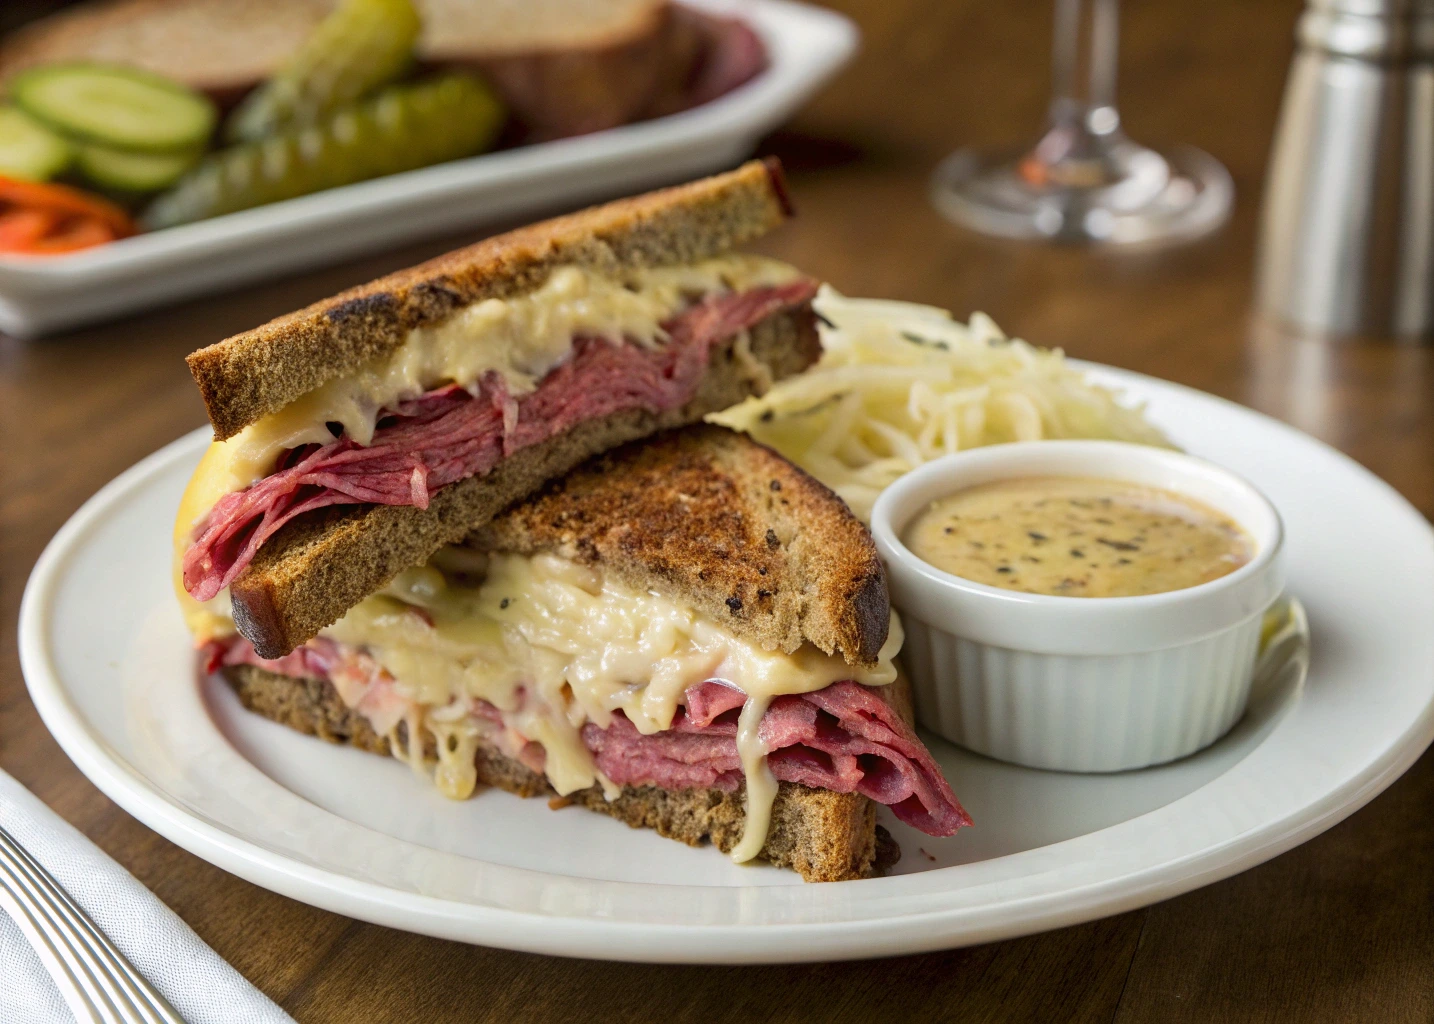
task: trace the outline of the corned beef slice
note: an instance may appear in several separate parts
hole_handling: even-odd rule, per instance
[[[200,648],[201,671],[209,674],[224,666],[245,665],[259,666],[278,674],[295,678],[329,679],[334,668],[344,656],[344,651],[337,643],[325,637],[317,637],[293,650],[279,659],[260,659],[252,645],[241,636],[209,641]]]
[[[761,722],[758,733],[768,749],[767,762],[776,779],[839,792],[857,792],[890,807],[899,819],[932,836],[947,836],[972,823],[919,738],[872,689],[844,680],[816,692],[775,698]],[[608,730],[589,723],[582,736],[604,774],[618,784],[737,789],[743,780],[736,741],[737,714],[746,698],[741,691],[711,680],[686,690],[686,712],[679,711],[669,731],[644,736],[619,712]]]
[[[346,438],[291,451],[276,472],[243,491],[224,496],[211,511],[184,557],[184,587],[196,600],[210,600],[240,574],[267,538],[296,516],[330,505],[374,503],[427,507],[430,493],[442,486],[490,471],[503,457],[565,431],[579,423],[637,407],[656,413],[683,405],[695,395],[708,363],[711,346],[755,325],[780,310],[807,302],[815,292],[816,283],[805,279],[781,286],[710,297],[688,308],[663,326],[670,341],[654,350],[588,338],[575,339],[573,356],[547,374],[533,393],[514,401],[499,374],[489,373],[472,394],[456,384],[443,387],[384,411],[369,447]]]
[[[924,745],[909,726],[872,689],[846,680],[812,693],[779,697],[772,702],[758,730],[776,779],[839,792],[857,792],[890,807],[899,819],[929,835],[947,836],[972,823]],[[744,781],[737,746],[737,716],[746,698],[741,691],[717,681],[709,681],[687,688],[685,702],[667,731],[644,736],[618,711],[606,730],[590,722],[581,733],[600,770],[619,785],[655,785],[666,789],[711,788],[735,791]],[[202,654],[206,672],[224,665],[251,664],[283,675],[326,679],[345,660],[369,661],[366,656],[321,637],[277,660],[260,659],[247,640],[239,637],[209,643]],[[520,758],[535,771],[542,771],[543,758],[540,746],[530,742]],[[482,700],[475,702],[475,714],[500,722],[502,712]]]

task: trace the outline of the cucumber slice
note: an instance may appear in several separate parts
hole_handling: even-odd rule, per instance
[[[45,181],[62,171],[69,163],[73,155],[70,145],[62,138],[17,108],[9,105],[0,106],[0,175],[32,181]]]
[[[122,150],[94,145],[81,145],[77,151],[76,161],[77,170],[93,184],[105,188],[129,192],[153,192],[169,187],[198,162],[204,152],[200,149],[171,153],[150,153]]]
[[[18,75],[8,84],[12,98],[25,112],[57,130],[85,141],[129,150],[164,151],[186,150],[204,144],[212,133],[217,118],[215,107],[206,97],[160,76],[131,68],[89,64],[57,64],[38,67]]]

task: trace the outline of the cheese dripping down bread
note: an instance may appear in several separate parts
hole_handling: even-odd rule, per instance
[[[891,804],[898,817],[932,834],[947,835],[969,821],[908,722],[910,709],[893,660],[902,638],[870,536],[830,492],[767,449],[719,427],[693,427],[599,457],[369,597],[314,639],[280,660],[266,660],[191,607],[191,621],[211,667],[222,668],[250,707],[301,729],[390,752],[433,777],[442,793],[461,799],[482,781],[525,793],[547,791],[690,841],[707,837],[742,861],[759,855],[824,880],[869,874],[877,851],[871,798]]]
[[[282,656],[399,574],[587,457],[656,431],[696,421],[812,364],[819,352],[810,302],[817,284],[784,263],[728,251],[782,221],[788,212],[777,166],[754,162],[727,174],[603,206],[503,235],[354,290],[192,354],[188,363],[206,401],[216,439],[190,484],[176,529],[186,599],[213,606],[217,630],[230,620],[265,658]]]

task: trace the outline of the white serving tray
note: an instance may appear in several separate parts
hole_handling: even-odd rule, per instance
[[[1257,687],[1245,717],[1217,744],[1184,760],[1140,771],[1089,776],[1025,769],[969,754],[928,735],[930,748],[976,825],[946,839],[929,838],[879,812],[904,852],[893,876],[816,885],[769,866],[738,866],[710,847],[694,849],[573,806],[559,811],[491,789],[454,803],[395,760],[323,743],[246,712],[221,681],[200,679],[172,590],[170,523],[187,478],[207,441],[207,428],[181,438],[108,484],[61,529],[35,567],[20,610],[20,659],[31,695],[47,727],[82,771],[123,808],[186,850],[262,886],[338,913],[435,936],[551,954],[659,962],[760,963],[895,955],[982,942],[1068,925],[1165,899],[1248,868],[1314,836],[1365,804],[1415,761],[1434,734],[1434,530],[1399,494],[1347,457],[1276,421],[1208,395],[1134,374],[1101,369],[1097,380],[1149,403],[1149,415],[1180,444],[1249,478],[1276,503],[1287,528],[1288,586],[1307,608],[1313,635],[1309,674],[1277,673]]]
[[[842,15],[789,0],[683,0],[712,12],[739,15],[759,33],[768,49],[769,67],[758,77],[717,100],[682,113],[587,135],[487,154],[343,187],[56,257],[0,256],[0,330],[19,337],[30,337],[349,258],[427,236],[446,234],[543,210],[566,207],[690,178],[733,165],[751,151],[760,137],[784,121],[849,59],[859,42],[856,27]]]

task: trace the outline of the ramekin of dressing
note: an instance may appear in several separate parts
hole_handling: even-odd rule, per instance
[[[907,634],[902,660],[911,679],[920,724],[965,747],[1005,761],[1054,770],[1101,772],[1145,767],[1189,755],[1222,737],[1246,709],[1264,615],[1283,592],[1282,525],[1274,506],[1249,483],[1212,463],[1177,452],[1115,441],[1040,441],[983,447],[938,459],[899,479],[882,494],[873,510],[872,527]]]

